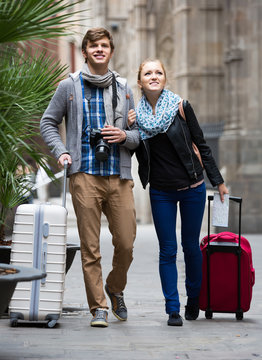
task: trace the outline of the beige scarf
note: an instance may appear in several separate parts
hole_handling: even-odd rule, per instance
[[[106,74],[102,75],[95,75],[91,73],[88,67],[87,63],[84,63],[82,70],[82,74],[83,78],[93,85],[99,87],[104,88],[103,95],[105,112],[106,116],[106,123],[123,129],[123,114],[125,109],[124,105],[125,105],[124,99],[121,99],[117,93],[117,106],[115,110],[115,115],[112,106],[112,74],[114,74],[115,78],[119,77],[119,73],[108,70]]]

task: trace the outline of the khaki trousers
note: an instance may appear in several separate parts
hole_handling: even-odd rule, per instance
[[[111,292],[115,293],[122,292],[126,286],[127,278],[127,272],[133,259],[133,246],[136,234],[136,218],[133,194],[132,190],[133,186],[133,180],[121,180],[119,176],[95,176],[79,172],[70,176],[70,191],[77,219],[77,222],[81,245],[81,252],[82,266],[87,297],[88,302],[91,313],[94,313],[95,309],[100,307],[104,308],[108,308],[103,287],[100,248],[100,238],[101,218],[102,212],[106,215],[109,225],[109,229],[112,235],[112,242],[114,247],[114,251],[112,265],[112,269],[107,278],[106,282]]]

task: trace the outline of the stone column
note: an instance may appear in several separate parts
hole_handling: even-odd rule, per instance
[[[155,24],[154,1],[142,0],[108,0],[104,9],[105,13],[105,25],[110,30],[113,36],[115,45],[115,52],[110,65],[111,68],[119,72],[121,76],[126,77],[134,93],[136,104],[140,97],[140,92],[137,86],[137,73],[140,62],[148,57],[155,57]],[[134,195],[136,204],[137,218],[138,222],[145,223],[151,222],[151,214],[148,193],[148,188],[146,191],[143,189],[138,176],[137,167],[138,166],[135,155],[132,157],[132,172],[135,184]]]
[[[129,63],[131,72],[128,78],[134,91],[136,103],[137,103],[141,95],[140,91],[137,86],[137,73],[139,65],[142,61],[149,57],[155,57],[155,19],[153,2],[145,0],[134,0],[130,9],[129,17],[130,27],[132,30],[132,36],[130,36],[129,51],[130,56]],[[152,221],[148,191],[143,189],[137,174],[137,170],[138,164],[134,155],[132,161],[133,170],[132,172],[134,177],[135,183],[134,193],[137,213],[137,218],[140,223],[148,223]]]
[[[262,4],[260,0],[253,0],[248,3],[242,0],[233,0],[229,2],[225,0],[225,36],[227,40],[225,48],[226,87],[225,118],[226,122],[225,131],[220,143],[220,152],[221,162],[226,165],[227,171],[226,178],[231,190],[232,195],[243,197],[243,215],[242,228],[244,233],[262,233],[262,200],[261,185],[262,163],[262,125],[261,121],[262,105],[262,48],[262,27],[261,23],[262,9]],[[237,229],[237,216],[233,216],[233,223]]]
[[[173,75],[171,89],[185,99],[188,99],[193,107],[199,122],[204,132],[205,137],[219,166],[218,149],[218,138],[221,134],[221,130],[223,126],[224,79],[223,58],[223,34],[220,32],[223,24],[223,7],[220,0],[202,0],[198,1],[182,0],[174,0],[173,17],[173,34],[174,48]],[[203,230],[206,231],[207,227],[207,213],[206,211],[203,223]],[[206,182],[211,193],[218,189],[212,187],[207,178]]]
[[[223,101],[223,40],[221,32],[223,9],[221,5],[221,1],[215,0],[210,1],[206,0],[202,0],[196,2],[184,0],[175,0],[175,4],[173,13],[174,19],[174,31],[175,53],[174,70],[175,74],[174,83],[175,87],[182,97],[190,99],[191,102],[199,119],[202,124],[215,124],[221,122],[221,112]]]

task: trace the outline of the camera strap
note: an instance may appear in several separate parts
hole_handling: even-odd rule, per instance
[[[84,85],[83,76],[82,78],[82,74],[80,71],[80,76],[82,91],[83,104],[84,112],[84,117],[87,124],[87,113],[85,107],[85,99],[86,99],[88,103],[88,107],[89,113],[90,114],[91,107],[90,103],[91,97],[91,92],[89,88],[85,86]],[[117,106],[117,91],[116,78],[113,72],[112,73],[112,100],[113,116],[114,122],[115,120],[115,110]]]
[[[115,110],[117,106],[117,94],[116,79],[114,73],[112,73],[112,106],[113,110]]]
[[[115,110],[117,106],[117,94],[116,79],[114,74],[112,71],[112,101],[113,115],[113,119],[115,123]]]

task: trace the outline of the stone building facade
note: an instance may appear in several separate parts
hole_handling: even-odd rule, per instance
[[[116,47],[111,67],[127,78],[134,91],[137,101],[139,94],[136,84],[137,69],[141,61],[147,58],[160,58],[167,68],[169,88],[191,102],[232,195],[243,197],[243,215],[242,230],[246,233],[262,233],[262,195],[261,188],[262,166],[262,123],[260,119],[262,111],[262,0],[89,0],[82,4],[82,8],[90,8],[89,17],[86,23],[86,27],[104,26],[112,32]],[[151,220],[147,193],[142,189],[136,176],[135,194],[139,221],[146,222]],[[237,216],[232,216],[233,229],[236,230]],[[75,49],[80,53],[79,45],[76,40]],[[136,174],[135,159],[133,173]],[[75,61],[76,66],[80,63],[80,59]],[[237,215],[234,209],[231,215]],[[86,28],[81,30],[84,34]]]

